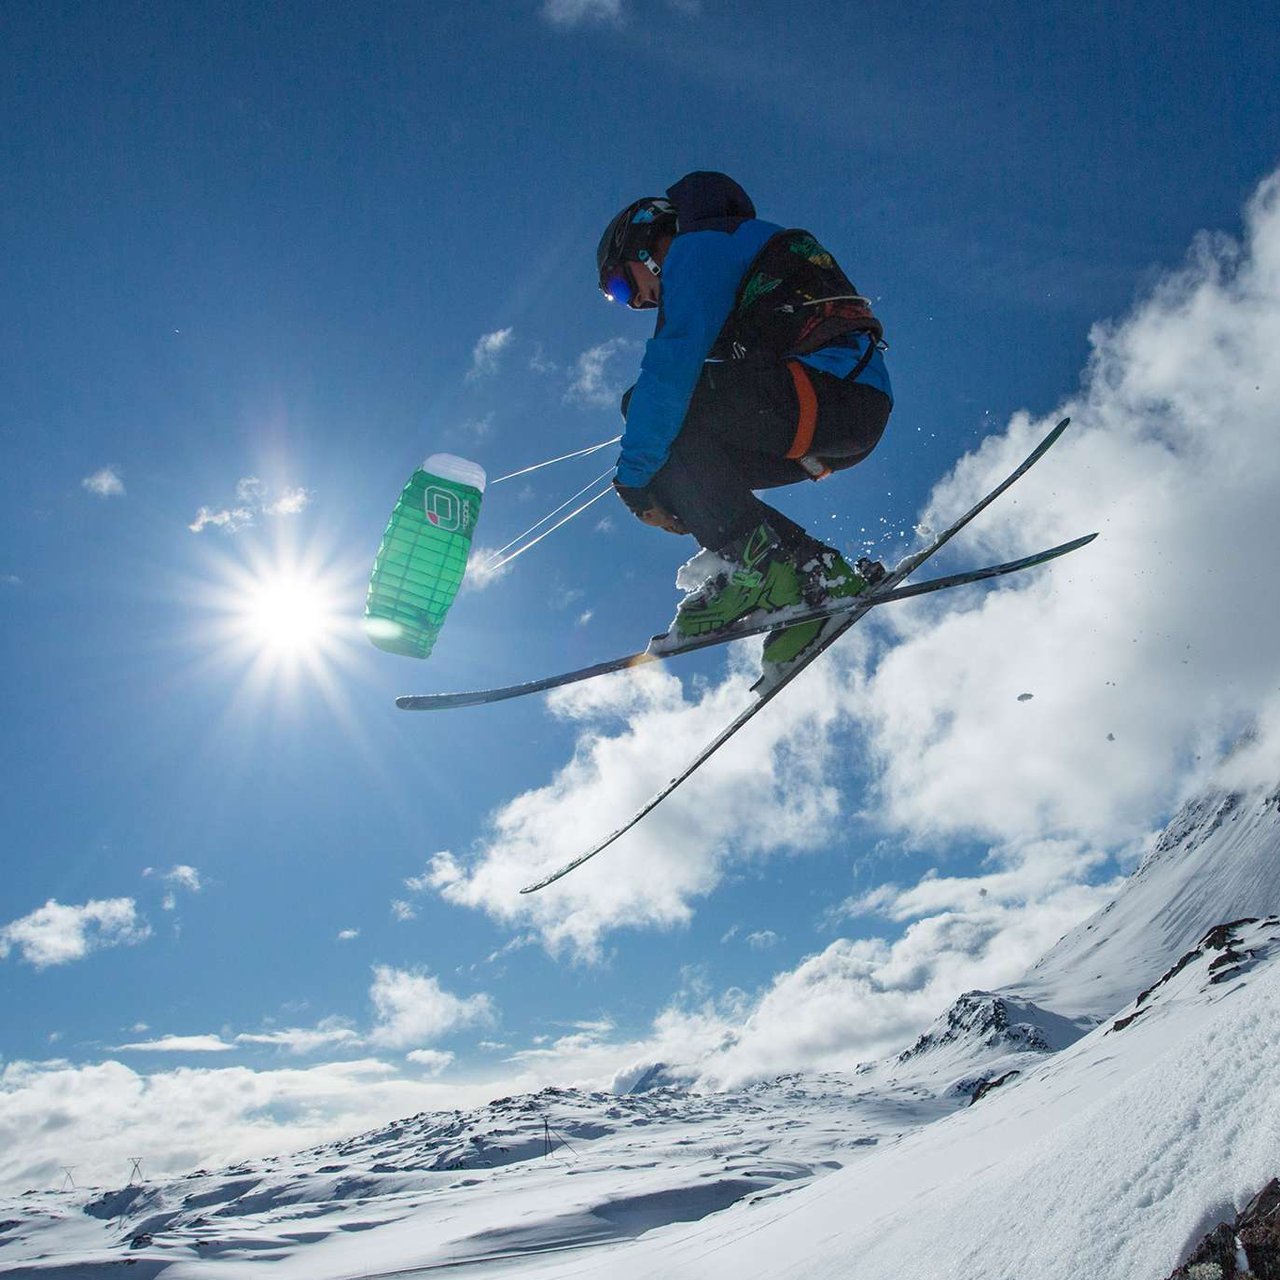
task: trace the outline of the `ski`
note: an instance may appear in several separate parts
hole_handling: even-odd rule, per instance
[[[635,826],[695,772],[794,679],[873,607],[874,597],[858,597],[848,612],[838,616],[837,623],[772,684],[757,683],[758,694],[754,700],[680,771],[623,824],[587,851],[520,890],[522,894],[535,893],[558,881],[610,846]],[[1017,468],[966,512],[923,547],[900,561],[878,588],[878,594],[897,588],[913,572],[934,555],[1043,457],[1065,430],[1071,419],[1063,418]]]
[[[647,649],[565,672],[508,686],[473,691],[397,696],[395,705],[404,710],[441,710],[489,704],[542,692],[608,674],[633,671],[651,663],[660,662],[719,645],[811,621],[835,618],[856,608],[865,609],[1022,571],[1072,552],[1092,541],[1098,535],[1090,534],[1051,548],[1011,561],[942,576],[919,583],[886,589],[881,585],[853,599],[842,600],[826,608],[789,610],[781,617],[772,614],[763,620],[737,625],[657,651]]]

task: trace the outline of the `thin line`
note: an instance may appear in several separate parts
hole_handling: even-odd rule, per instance
[[[495,550],[482,567],[488,570],[499,556],[556,515],[566,507],[612,473],[613,468],[611,467],[579,490],[520,534],[515,537],[502,547]]]
[[[621,434],[595,445],[532,465],[487,482],[492,485],[524,475],[559,462],[591,454],[621,441]]]
[[[486,562],[484,568],[488,571],[495,570],[510,562],[531,548],[544,538],[588,508],[611,491],[611,483],[582,505],[521,548],[497,563]]]

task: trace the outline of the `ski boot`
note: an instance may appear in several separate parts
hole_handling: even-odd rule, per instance
[[[856,561],[854,567],[859,576],[865,579],[869,587],[875,587],[887,577],[887,569],[882,562],[863,556]]]
[[[680,603],[670,634],[677,642],[709,634],[757,613],[768,612],[804,603],[804,597],[794,554],[785,548],[770,525],[763,523],[750,532],[736,539],[717,553],[727,566]]]
[[[852,568],[840,553],[832,548],[815,543],[815,549],[799,567],[800,590],[805,605],[816,608],[860,595],[885,577],[886,571],[881,563],[862,558]],[[839,622],[840,618],[825,618],[771,631],[766,639],[762,656],[766,669],[773,668],[775,673],[800,658]]]

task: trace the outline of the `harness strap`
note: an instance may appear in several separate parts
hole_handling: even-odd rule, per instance
[[[815,433],[817,421],[817,397],[811,380],[803,364],[797,360],[790,360],[785,362],[793,380],[798,400],[799,412],[796,434],[785,456],[791,460],[799,460],[809,453]]]
[[[855,381],[866,368],[874,355],[884,345],[882,339],[878,340],[874,334],[867,333],[868,346],[848,376],[848,381]]]

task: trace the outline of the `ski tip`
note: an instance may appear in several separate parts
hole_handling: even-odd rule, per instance
[[[1046,447],[1055,442],[1063,433],[1071,422],[1071,418],[1067,416],[1058,421],[1046,437],[1042,447]]]
[[[1056,549],[1062,554],[1067,554],[1088,545],[1099,537],[1099,532],[1093,532],[1072,540]]]

